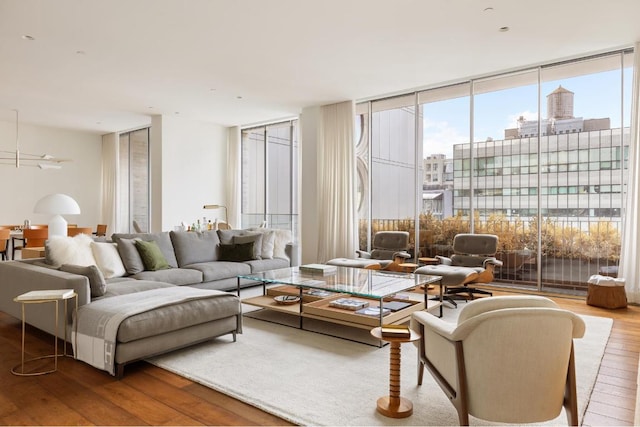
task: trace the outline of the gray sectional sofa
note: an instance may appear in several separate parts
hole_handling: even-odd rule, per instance
[[[124,366],[133,361],[169,351],[226,334],[232,334],[235,342],[236,333],[241,332],[241,303],[235,292],[238,284],[237,276],[289,266],[298,265],[297,250],[288,232],[268,229],[249,229],[196,232],[172,232],[127,234],[113,234],[110,241],[97,242],[89,237],[58,238],[47,241],[46,258],[0,262],[0,310],[17,318],[21,318],[21,306],[12,300],[18,295],[31,290],[60,289],[74,289],[78,296],[78,312],[75,325],[70,312],[65,326],[69,337],[74,330],[79,343],[74,342],[75,352],[84,345],[95,346],[96,341],[112,359],[99,354],[79,358],[114,375],[122,375]],[[49,333],[64,337],[65,329],[55,330],[52,309],[45,304],[37,304],[27,309],[26,322]],[[108,316],[124,318],[113,331],[111,338],[90,336],[91,323],[109,323]],[[148,268],[156,258],[161,258],[160,268]],[[142,247],[151,248],[151,261]],[[129,306],[127,315],[117,311]],[[256,284],[241,280],[241,286]],[[154,243],[144,245],[137,240]]]

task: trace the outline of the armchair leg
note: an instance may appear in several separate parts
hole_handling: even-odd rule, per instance
[[[572,426],[578,426],[578,412],[577,407],[576,382],[574,352],[573,343],[572,343],[567,374],[567,377],[565,389],[565,395],[563,404],[567,417],[568,424]]]

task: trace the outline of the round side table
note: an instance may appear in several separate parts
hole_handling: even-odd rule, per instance
[[[378,412],[385,416],[392,418],[405,418],[413,414],[413,403],[408,399],[400,396],[401,362],[401,344],[416,341],[420,339],[420,334],[410,329],[410,337],[396,337],[382,336],[381,327],[377,327],[371,330],[371,335],[376,338],[390,343],[390,370],[389,395],[381,397],[377,400],[377,408]]]

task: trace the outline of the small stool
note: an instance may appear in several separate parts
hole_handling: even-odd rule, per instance
[[[627,302],[624,279],[610,277],[602,275],[592,275],[588,281],[588,289],[586,301],[588,305],[610,309],[624,308],[627,307]]]

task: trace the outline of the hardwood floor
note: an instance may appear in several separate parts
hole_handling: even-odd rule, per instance
[[[103,372],[69,358],[59,359],[59,371],[55,374],[36,377],[16,377],[9,370],[20,363],[21,328],[18,320],[0,312],[0,424],[5,425],[292,425],[286,421],[184,378],[142,362],[127,366],[123,380],[117,380]],[[613,328],[585,417],[583,422],[584,426],[621,425],[634,425],[634,420],[640,340],[640,306],[631,306],[626,309],[608,310],[586,305],[583,298],[552,297],[560,306],[580,314],[609,317],[614,320]],[[28,326],[26,348],[31,355],[44,354],[52,350],[52,337]],[[493,289],[495,295],[514,294],[508,291]]]

